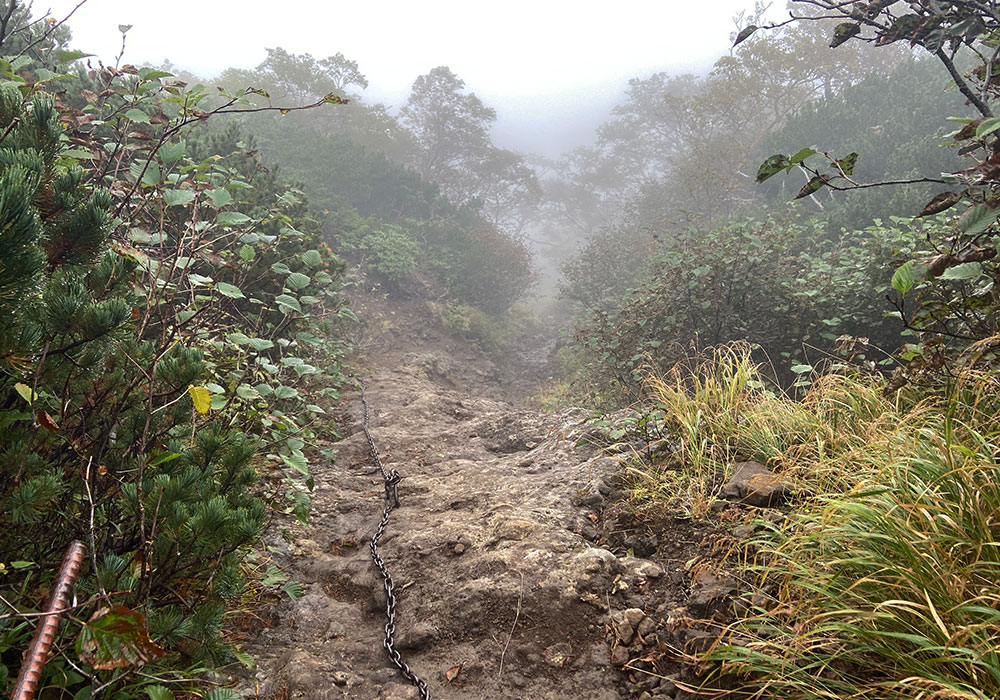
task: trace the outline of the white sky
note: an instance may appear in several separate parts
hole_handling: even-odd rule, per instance
[[[229,66],[252,67],[264,60],[266,47],[281,47],[293,53],[310,53],[319,58],[340,52],[357,62],[370,83],[365,99],[401,105],[414,78],[439,65],[447,65],[485,102],[499,112],[495,137],[501,144],[553,154],[582,140],[618,100],[630,77],[645,77],[656,71],[703,71],[728,50],[734,14],[752,8],[752,0],[620,0],[616,2],[530,0],[359,0],[318,2],[314,0],[172,0],[168,3],[145,0],[90,0],[67,22],[73,33],[73,46],[111,62],[121,48],[120,24],[131,24],[124,61],[137,64],[169,61],[200,76],[213,77]],[[79,0],[36,0],[36,11],[48,7],[61,19]]]

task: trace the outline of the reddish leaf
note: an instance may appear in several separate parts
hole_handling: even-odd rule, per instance
[[[41,426],[53,432],[58,432],[59,427],[48,413],[39,409],[36,413],[36,419]]]
[[[462,668],[461,664],[450,667],[446,672],[446,678],[449,683],[455,680],[459,674]]]
[[[956,192],[943,192],[934,196],[921,210],[917,217],[923,217],[939,213],[948,209],[956,204],[961,198],[963,194]]]
[[[76,641],[76,650],[81,661],[95,669],[103,670],[131,666],[140,666],[155,658],[162,656],[167,652],[149,639],[144,615],[126,607],[117,605],[98,609],[83,627]]]

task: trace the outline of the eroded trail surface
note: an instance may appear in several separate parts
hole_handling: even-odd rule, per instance
[[[398,588],[397,645],[407,662],[428,684],[432,698],[576,698],[675,697],[667,682],[641,674],[639,687],[619,669],[656,645],[660,620],[652,611],[650,588],[673,589],[670,565],[613,553],[601,511],[616,495],[617,465],[591,447],[574,447],[587,428],[583,410],[544,415],[518,410],[498,397],[499,376],[465,392],[428,369],[427,353],[387,353],[367,378],[371,430],[387,468],[396,468],[404,477],[399,488],[400,507],[394,510],[380,549]],[[345,400],[343,422],[345,439],[333,446],[335,462],[315,469],[314,508],[308,527],[288,521],[274,526],[265,539],[278,563],[305,587],[305,595],[294,603],[286,600],[261,614],[269,623],[246,648],[256,657],[260,669],[240,689],[244,696],[280,700],[287,698],[417,698],[419,693],[392,668],[384,651],[385,597],[368,546],[383,509],[383,482],[374,469],[361,425],[360,395]]]

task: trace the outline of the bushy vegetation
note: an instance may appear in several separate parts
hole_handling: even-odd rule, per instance
[[[250,107],[240,96],[210,96],[202,85],[186,86],[164,71],[129,66],[70,71],[61,63],[75,56],[51,50],[1,62],[0,101],[0,403],[0,557],[5,593],[0,612],[0,687],[12,682],[33,629],[14,613],[35,609],[69,540],[80,539],[88,544],[89,562],[76,587],[81,607],[67,625],[41,682],[56,696],[89,697],[98,686],[119,697],[173,697],[154,675],[132,676],[133,667],[188,669],[232,660],[237,652],[221,635],[226,612],[240,605],[249,573],[245,560],[273,508],[305,518],[312,486],[307,449],[312,438],[329,432],[324,406],[337,397],[345,345],[338,327],[346,312],[340,288],[344,264],[326,245],[301,193],[281,182],[236,130],[210,138],[199,125],[209,115]]]

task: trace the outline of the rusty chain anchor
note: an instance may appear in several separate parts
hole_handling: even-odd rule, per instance
[[[417,688],[422,700],[430,700],[430,695],[426,682],[417,676],[403,660],[395,645],[394,637],[396,620],[395,615],[396,602],[393,580],[378,551],[378,542],[386,529],[392,509],[399,506],[398,493],[398,485],[402,477],[395,469],[385,470],[369,428],[369,411],[364,384],[359,377],[358,382],[361,388],[361,398],[363,409],[362,427],[374,462],[377,469],[370,474],[380,472],[384,480],[385,496],[385,504],[381,521],[370,542],[372,560],[382,576],[386,595],[386,612],[385,639],[383,645],[391,661],[398,669],[403,677]]]

